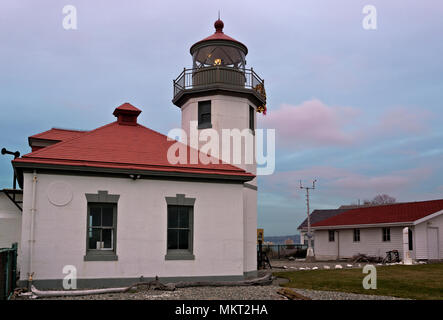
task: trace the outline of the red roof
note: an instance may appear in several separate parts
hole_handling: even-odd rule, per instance
[[[351,209],[328,219],[319,222],[312,225],[313,227],[332,226],[360,225],[369,224],[397,223],[402,222],[412,222],[437,212],[443,210],[443,199],[426,201],[417,202],[401,203],[377,206]]]
[[[242,177],[250,181],[254,175],[232,165],[223,163],[205,164],[201,163],[193,164],[189,163],[191,148],[187,145],[188,164],[170,164],[167,158],[168,148],[177,141],[168,141],[166,136],[143,126],[137,123],[135,117],[135,122],[131,123],[116,121],[91,131],[82,133],[71,139],[66,140],[27,154],[20,158],[13,160],[14,165],[25,163],[105,168],[143,170],[169,172],[196,173],[226,175]],[[128,105],[117,108],[114,112],[120,117],[118,110],[120,108],[142,111]],[[53,131],[50,136],[54,138]]]
[[[88,131],[71,130],[65,129],[53,128],[49,130],[29,137],[30,138],[47,140],[62,141],[69,140],[69,139],[77,137],[87,132]]]
[[[222,40],[234,42],[244,47],[247,52],[247,47],[242,43],[231,37],[223,33],[223,30],[224,24],[221,20],[217,20],[214,24],[215,29],[216,29],[215,33],[197,42],[191,47],[191,51],[192,51],[192,47],[203,42],[211,41],[216,40]]]

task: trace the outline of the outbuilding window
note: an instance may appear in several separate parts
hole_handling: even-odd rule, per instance
[[[382,228],[383,240],[383,242],[389,242],[391,240],[390,237],[390,228]]]
[[[167,205],[167,253],[165,257],[166,260],[194,260],[193,249],[193,236],[194,206],[195,198],[187,198],[182,194],[177,194],[177,197],[166,197]]]
[[[356,242],[360,242],[360,229],[354,229],[353,232],[354,230],[353,235],[353,241]]]
[[[209,100],[207,101],[199,101],[198,104],[198,129],[210,128],[212,127],[211,120],[211,101]]]
[[[333,230],[329,230],[329,242],[334,242],[335,240],[335,231]]]

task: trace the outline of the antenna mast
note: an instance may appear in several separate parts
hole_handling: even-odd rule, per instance
[[[311,228],[310,215],[309,190],[311,190],[315,189],[315,184],[317,181],[315,178],[312,183],[312,187],[305,187],[302,185],[302,181],[300,179],[300,188],[306,190],[306,194],[307,212],[307,219],[308,229],[307,233],[308,241],[308,246],[306,258],[307,263],[315,260],[314,256],[314,252],[312,246],[312,237]]]

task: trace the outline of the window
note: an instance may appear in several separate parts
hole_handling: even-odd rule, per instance
[[[116,254],[117,208],[117,203],[120,195],[111,195],[106,191],[99,191],[98,194],[86,194],[87,202],[87,219],[86,242],[86,254],[83,259],[86,261],[106,261],[119,260]]]
[[[390,240],[390,228],[382,228],[383,238],[383,242],[389,242]]]
[[[177,194],[177,197],[166,197],[167,205],[167,253],[165,257],[166,260],[192,260],[195,258],[193,254],[193,230],[194,206],[195,198],[187,198],[181,194]]]
[[[212,127],[211,120],[211,101],[199,101],[198,104],[198,129],[210,128]]]
[[[356,242],[360,242],[360,229],[354,229],[353,241]]]
[[[168,206],[168,237],[167,242],[168,250],[190,250],[190,237],[191,233],[190,226],[190,207],[182,206]]]
[[[335,231],[333,230],[329,230],[329,242],[334,242],[335,240]]]
[[[249,106],[249,128],[253,133],[255,128],[254,122],[255,116],[255,111],[253,107],[251,106]]]
[[[407,250],[412,251],[413,249],[413,236],[412,231],[409,227],[408,230],[408,239],[409,249]]]

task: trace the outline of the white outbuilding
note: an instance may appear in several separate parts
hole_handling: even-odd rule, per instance
[[[385,257],[388,251],[398,250],[402,260],[407,253],[414,260],[438,260],[443,259],[443,199],[427,201],[402,203],[350,209],[328,219],[316,223],[312,225],[315,235],[315,256],[317,260],[334,260],[348,258],[358,254],[363,254],[374,256]]]

